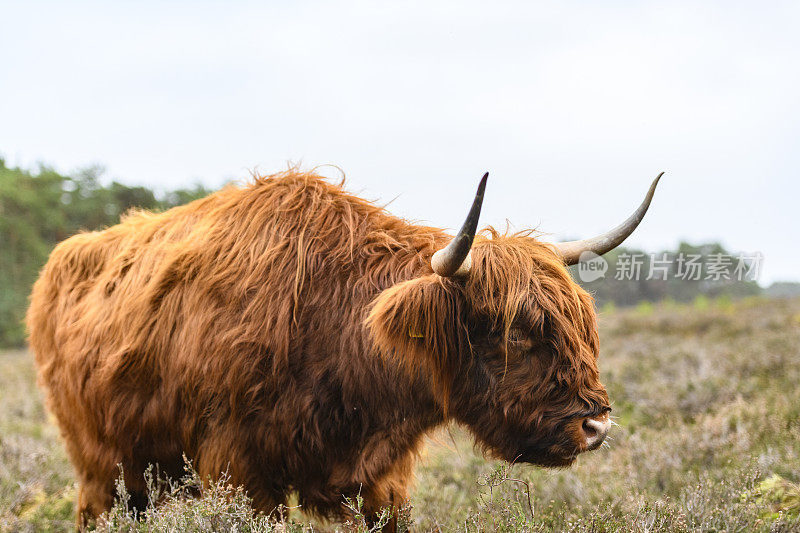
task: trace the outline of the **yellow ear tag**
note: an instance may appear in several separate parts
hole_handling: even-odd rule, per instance
[[[409,337],[414,338],[424,338],[424,336],[422,334],[414,332],[410,329],[409,330]]]

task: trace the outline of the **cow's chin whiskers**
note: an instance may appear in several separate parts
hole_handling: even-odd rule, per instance
[[[551,468],[566,468],[573,464],[579,454],[583,453],[584,450],[572,448],[567,449],[564,445],[558,444],[545,447],[529,447],[519,452],[499,454],[495,452],[493,456],[511,463],[525,463],[536,466]]]
[[[566,468],[572,465],[577,458],[578,453],[565,455],[557,455],[553,454],[544,456],[540,458],[529,461],[531,464],[544,467],[553,468]]]

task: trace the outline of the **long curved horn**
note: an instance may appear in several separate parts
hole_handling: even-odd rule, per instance
[[[567,265],[573,265],[578,263],[583,252],[590,251],[602,255],[619,246],[637,227],[642,220],[649,207],[657,185],[664,172],[661,172],[654,180],[643,202],[638,208],[625,222],[608,232],[596,237],[581,240],[559,243],[554,246]]]
[[[476,232],[488,176],[488,171],[480,181],[473,204],[465,221],[455,238],[444,248],[437,251],[431,259],[431,265],[435,273],[443,277],[464,276],[468,274],[471,267],[471,258],[470,251]]]

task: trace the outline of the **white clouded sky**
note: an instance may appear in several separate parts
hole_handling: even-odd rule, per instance
[[[675,246],[679,240],[720,240],[734,250],[764,252],[764,281],[800,279],[798,216],[800,152],[800,5],[796,2],[351,2],[0,2],[0,153],[12,164],[31,166],[41,160],[65,172],[97,162],[107,167],[111,178],[163,188],[244,178],[253,167],[266,173],[284,168],[291,159],[309,167],[330,162],[346,170],[350,190],[391,203],[393,213],[446,227],[459,226],[481,173],[491,172],[482,222],[502,227],[507,218],[518,228],[535,226],[557,238],[590,236],[614,226],[633,210],[658,171],[667,171],[650,213],[629,244],[653,250]]]

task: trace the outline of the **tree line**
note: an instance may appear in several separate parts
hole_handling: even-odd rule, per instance
[[[126,185],[115,181],[105,184],[101,182],[102,168],[92,167],[67,176],[43,166],[34,172],[25,169],[8,167],[4,160],[0,158],[0,347],[22,346],[25,340],[24,317],[32,285],[53,247],[59,242],[80,231],[100,229],[117,223],[122,214],[134,207],[150,210],[164,210],[207,195],[211,191],[198,184],[191,188],[173,190],[158,194],[146,187]]]

